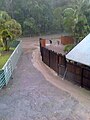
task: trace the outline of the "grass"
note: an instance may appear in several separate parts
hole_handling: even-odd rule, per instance
[[[2,68],[5,64],[14,50],[16,48],[10,48],[10,51],[4,51],[2,47],[0,47],[0,69],[2,69]]]
[[[0,58],[0,69],[2,69],[2,68],[5,64],[6,62],[9,58],[11,54],[12,53],[7,53],[9,54],[1,55]]]
[[[4,51],[3,47],[0,45],[0,69],[2,69],[2,68],[5,64],[9,58],[10,56],[17,46],[19,42],[20,41],[13,41],[13,43],[9,46],[11,46],[9,50],[10,51]]]

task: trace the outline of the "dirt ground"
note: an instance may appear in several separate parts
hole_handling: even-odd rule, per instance
[[[38,41],[39,37],[34,37],[32,38],[22,38],[23,53],[20,58],[15,70],[14,71],[13,75],[13,79],[11,79],[8,85],[0,91],[0,120],[90,120],[90,91],[87,90],[83,88],[81,88],[66,80],[62,80],[56,73],[45,65],[41,60],[41,58],[39,50],[39,43]],[[56,39],[60,36],[55,35],[51,36],[43,36],[44,38],[51,39]]]

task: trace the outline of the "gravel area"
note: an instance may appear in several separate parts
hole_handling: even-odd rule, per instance
[[[47,77],[44,76],[42,72],[42,68],[38,68],[37,63],[35,63],[35,59],[38,59],[38,55],[37,57],[33,56],[38,54],[36,54],[38,51],[38,41],[32,41],[36,39],[36,38],[32,40],[33,39],[27,38],[29,39],[25,41],[24,39],[23,44],[23,52],[15,70],[14,71],[13,75],[13,79],[10,80],[9,84],[0,91],[0,120],[90,120],[90,109],[82,105],[78,99],[70,93],[69,92],[59,88],[47,81]],[[45,75],[48,76],[48,75],[53,76],[54,74],[54,72],[50,72]],[[39,64],[44,64],[39,61],[38,65]],[[60,80],[61,80],[60,76],[59,79]],[[31,53],[35,52],[34,53],[34,54]]]

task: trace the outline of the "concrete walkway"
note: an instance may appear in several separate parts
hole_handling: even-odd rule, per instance
[[[35,59],[38,59],[34,56],[36,52],[37,54],[38,48],[38,44],[36,40],[35,42],[29,39],[23,42],[23,53],[21,57],[13,74],[13,79],[11,80],[10,81],[7,87],[3,88],[0,92],[0,120],[90,120],[90,108],[87,109],[87,107],[83,106],[77,98],[70,93],[55,86],[48,81],[47,80],[47,79],[38,68],[33,66],[35,66]],[[51,72],[50,75],[53,76],[53,74],[55,73]],[[34,51],[34,55],[32,54]]]

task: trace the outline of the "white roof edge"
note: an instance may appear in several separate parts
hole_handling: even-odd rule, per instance
[[[83,40],[70,51],[66,56],[66,57],[68,60],[72,60],[72,61],[80,63],[85,65],[90,66],[90,34],[88,34]]]

